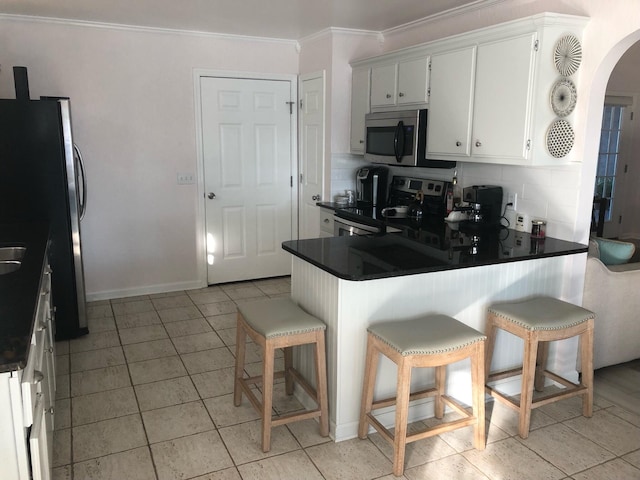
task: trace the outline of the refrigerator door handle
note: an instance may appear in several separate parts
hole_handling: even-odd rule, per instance
[[[85,171],[84,167],[83,158],[80,150],[74,142],[73,148],[78,160],[79,171],[82,184],[82,194],[79,200],[80,206],[80,220],[83,220],[86,210],[87,187]]]

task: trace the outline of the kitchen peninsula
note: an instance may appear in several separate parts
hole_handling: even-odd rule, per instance
[[[447,226],[445,235],[436,243],[433,236],[421,230],[406,229],[399,233],[365,236],[320,238],[285,242],[282,247],[292,254],[292,298],[310,313],[327,323],[327,359],[331,432],[337,442],[356,437],[366,348],[366,327],[377,322],[408,319],[433,313],[449,315],[483,332],[486,308],[490,303],[517,299],[533,295],[549,295],[570,301],[565,275],[576,256],[586,255],[587,247],[581,244],[550,238],[539,240],[531,238],[529,234],[506,229],[483,235],[465,235]],[[577,342],[571,338],[551,348],[549,368],[577,381],[576,360]],[[448,368],[448,389],[455,397],[471,404],[470,371],[467,359]],[[498,336],[492,369],[511,368],[521,361],[522,349],[519,339]],[[394,395],[396,377],[394,365],[383,357],[380,364],[375,396],[381,398]],[[410,422],[434,415],[430,398],[410,408]],[[303,348],[295,358],[300,371],[310,379],[313,373],[311,355]],[[412,388],[428,385],[434,380],[431,369],[413,371]],[[380,419],[384,425],[393,425],[393,407],[381,413]],[[505,384],[507,392],[512,385]]]

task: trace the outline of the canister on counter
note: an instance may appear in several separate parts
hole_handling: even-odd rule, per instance
[[[546,234],[546,221],[539,219],[533,219],[531,223],[531,238],[536,238],[541,239],[545,238]]]

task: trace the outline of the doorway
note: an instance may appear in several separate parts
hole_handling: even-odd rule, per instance
[[[291,261],[289,256],[281,247],[282,242],[294,238],[296,199],[293,177],[294,173],[295,121],[295,79],[250,78],[200,74],[197,79],[198,123],[200,138],[202,185],[204,201],[204,231],[206,255],[206,277],[207,285],[286,275],[290,274]]]

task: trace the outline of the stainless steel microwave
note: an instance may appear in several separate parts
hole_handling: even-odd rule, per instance
[[[438,168],[455,168],[456,161],[426,160],[427,118],[427,109],[372,113],[365,115],[365,160],[374,163],[379,163],[402,166],[416,166]]]

